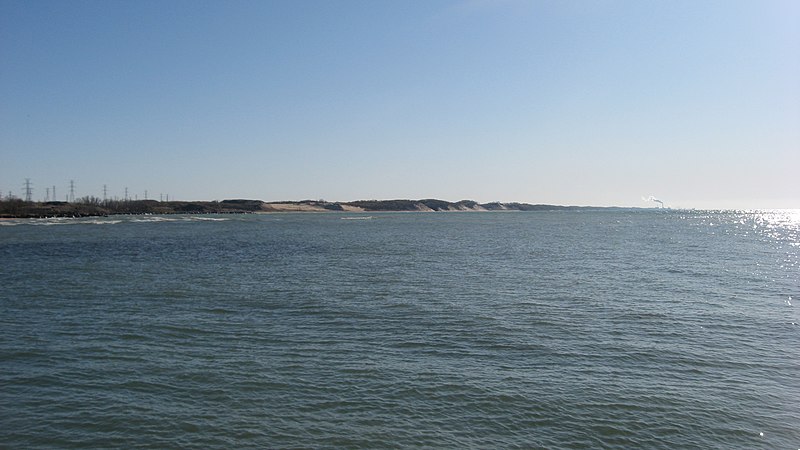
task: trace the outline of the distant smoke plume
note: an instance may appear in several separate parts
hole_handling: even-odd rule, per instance
[[[642,197],[642,198],[644,201],[657,203],[662,207],[664,206],[663,201],[651,195],[648,197]]]

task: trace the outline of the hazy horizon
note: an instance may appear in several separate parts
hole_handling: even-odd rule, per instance
[[[359,1],[145,1],[25,2],[0,0],[0,192],[23,197],[25,179],[32,180],[34,200],[42,200],[53,185],[62,201],[74,179],[76,196],[117,196],[158,199],[163,194],[182,201],[247,198],[269,201],[320,199],[343,202],[366,199],[442,199],[594,206],[649,207],[651,195],[673,208],[720,209],[800,209],[800,184],[796,181],[800,155],[800,3],[787,1],[677,1],[673,2],[484,0],[379,2]]]

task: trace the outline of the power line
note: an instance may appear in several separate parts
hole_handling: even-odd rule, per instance
[[[32,201],[32,188],[29,177],[28,179],[27,177],[25,180],[25,201],[29,203]]]

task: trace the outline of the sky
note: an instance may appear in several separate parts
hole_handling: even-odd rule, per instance
[[[43,200],[54,185],[60,201],[74,179],[76,196],[122,197],[127,186],[130,198],[213,200],[236,198],[271,200],[445,199],[606,206],[654,206],[643,199],[654,195],[670,207],[725,209],[800,208],[800,2],[793,0],[491,0],[219,0],[0,0],[0,192],[23,197],[25,180],[30,179],[34,199]]]

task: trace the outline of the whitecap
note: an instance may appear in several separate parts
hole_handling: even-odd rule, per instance
[[[205,217],[197,217],[195,216],[190,218],[190,220],[201,221],[227,221],[231,219],[225,218]]]
[[[375,218],[372,216],[358,216],[356,217],[342,217],[339,219],[346,220],[372,220]]]
[[[156,216],[152,216],[154,217],[149,217],[145,219],[132,219],[131,222],[140,223],[166,222],[173,222],[178,220],[176,219]]]

